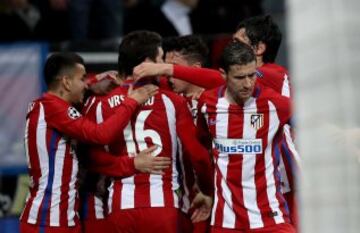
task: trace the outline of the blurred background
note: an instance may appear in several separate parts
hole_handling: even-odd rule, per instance
[[[273,17],[283,33],[283,40],[276,62],[288,68],[293,81],[294,88],[297,135],[296,139],[303,162],[299,188],[301,195],[299,202],[301,214],[301,232],[352,233],[360,233],[360,132],[359,122],[360,116],[359,100],[360,42],[360,1],[356,0],[220,0],[181,0],[187,7],[171,9],[164,0],[1,0],[0,5],[0,183],[0,233],[18,232],[18,219],[25,201],[28,182],[23,140],[27,104],[42,93],[45,89],[42,79],[42,70],[44,62],[49,53],[57,51],[72,51],[77,52],[84,57],[89,74],[116,68],[117,56],[117,49],[123,35],[133,30],[142,29],[157,31],[164,37],[191,34],[201,35],[207,43],[211,52],[208,63],[209,67],[217,68],[218,60],[220,54],[241,20],[251,16],[269,14]],[[175,23],[172,15],[182,19],[182,24]]]

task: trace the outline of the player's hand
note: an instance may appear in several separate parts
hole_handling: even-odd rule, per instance
[[[194,211],[191,217],[192,222],[194,223],[207,220],[209,217],[210,216],[212,207],[213,201],[212,197],[206,195],[201,192],[199,192],[195,197],[191,205],[191,208],[194,208]]]
[[[155,151],[157,147],[156,145],[144,150],[137,154],[134,160],[134,164],[136,169],[141,172],[145,173],[149,173],[153,174],[162,175],[164,174],[163,170],[169,168],[171,164],[171,159],[167,157],[160,157],[152,156],[152,154],[151,153]]]
[[[202,89],[198,91],[193,93],[189,96],[187,97],[191,97],[192,100],[198,100],[203,92],[204,92],[204,89]]]
[[[108,79],[116,81],[118,80],[118,72],[114,70],[111,70],[107,71],[100,73],[96,75],[95,76],[96,80],[101,81],[99,80]]]
[[[90,81],[94,83],[89,83],[89,88],[91,91],[97,95],[105,95],[111,91],[111,90],[120,85],[121,85],[121,81],[118,77],[118,73],[115,71],[108,71],[101,73],[94,76],[95,80]]]
[[[145,85],[136,89],[133,89],[133,87],[131,84],[128,91],[128,97],[133,99],[139,103],[139,104],[143,104],[144,103],[151,97],[158,93],[158,87],[152,84],[149,84]]]
[[[144,62],[137,66],[133,68],[133,77],[135,81],[135,82],[144,77],[156,77],[161,75],[170,76],[173,74],[173,64],[159,63]]]

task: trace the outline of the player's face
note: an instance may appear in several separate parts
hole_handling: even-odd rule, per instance
[[[165,61],[166,63],[184,65],[184,66],[188,66],[190,65],[186,59],[180,53],[176,52],[167,52],[165,57]],[[171,86],[174,92],[179,93],[185,93],[190,84],[187,82],[171,77],[169,80]]]
[[[171,87],[174,92],[181,94],[181,93],[185,93],[189,85],[187,82],[171,77],[169,80],[170,84]]]
[[[69,89],[71,101],[72,104],[75,104],[82,103],[84,99],[84,94],[87,88],[87,85],[85,81],[86,77],[86,73],[85,68],[82,64],[76,64],[72,74],[69,78]]]
[[[250,40],[246,33],[246,32],[245,28],[241,28],[233,34],[233,40],[236,41],[242,42],[250,46],[251,46]]]
[[[256,62],[254,61],[245,65],[231,65],[227,74],[227,79],[226,77],[227,84],[227,88],[228,92],[233,100],[238,104],[243,103],[250,98],[253,92],[255,86],[256,78]]]

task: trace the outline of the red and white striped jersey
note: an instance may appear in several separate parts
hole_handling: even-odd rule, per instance
[[[84,184],[83,193],[81,193],[80,208],[81,212],[81,221],[91,221],[95,219],[104,219],[108,214],[108,210],[107,206],[108,200],[108,195],[95,195],[100,192],[103,193],[102,189],[107,188],[104,181],[105,177],[99,174],[89,171],[89,163],[93,162],[88,160],[92,158],[84,151],[85,154],[79,156],[84,156],[87,161],[84,165],[84,169],[86,169],[86,173],[84,179],[85,180]],[[86,101],[82,110],[82,114],[88,119],[99,124],[103,122],[101,103],[99,96],[91,95]],[[105,151],[108,151],[108,145],[104,145]],[[92,188],[85,188],[89,186]]]
[[[277,150],[276,148],[276,153],[279,153],[281,157],[279,167],[279,171],[281,175],[281,189],[283,193],[289,192],[295,189],[295,177],[299,170],[300,158],[296,148],[292,134],[290,125],[284,125],[284,131],[282,139],[279,144]],[[285,68],[277,64],[273,63],[267,63],[262,66],[258,68],[257,77],[258,75],[258,82],[266,86],[271,88],[281,95],[291,98],[291,87],[288,72]]]
[[[109,184],[110,178],[98,174],[94,174],[89,172],[86,177],[82,185],[84,186],[80,188],[80,213],[81,221],[90,221],[98,219],[105,219],[108,215],[108,211],[107,207],[108,199],[107,189]]]
[[[23,213],[21,217],[21,221],[42,226],[75,226],[78,222],[78,196],[77,187],[78,159],[74,149],[77,140],[93,143],[102,144],[108,143],[114,139],[124,127],[137,107],[136,101],[129,99],[124,103],[123,108],[118,110],[116,114],[104,124],[98,125],[82,117],[80,113],[66,101],[52,94],[46,93],[40,98],[29,105],[29,110],[26,118],[25,139],[25,145],[30,177],[31,181],[30,188],[30,192]]]
[[[90,221],[96,219],[103,219],[107,217],[108,213],[107,209],[107,205],[108,199],[106,198],[102,198],[95,195],[94,193],[89,192],[84,195],[84,200],[82,200],[82,204],[86,206],[84,208],[83,219],[81,220],[86,220]]]
[[[194,190],[195,180],[195,175],[189,157],[189,155],[185,157],[183,153],[188,153],[184,150],[178,137],[178,154],[177,169],[179,173],[180,179],[178,179],[180,182],[181,192],[177,192],[179,195],[179,207],[184,213],[188,213],[190,208],[191,202],[195,194]],[[108,215],[107,206],[107,199],[96,196],[94,192],[87,192],[84,196],[84,200],[81,201],[82,207],[81,207],[84,220],[99,219],[103,219]],[[82,112],[87,118],[95,122],[100,123],[103,121],[103,117],[101,99],[99,96],[91,96],[86,102]],[[190,98],[186,98],[187,104],[195,123],[197,110],[197,100]],[[105,151],[109,151],[107,144],[103,147]],[[95,180],[92,182],[96,182]]]
[[[109,144],[107,148],[97,148],[93,147],[90,151],[91,154],[98,153],[99,150],[103,151],[108,150],[110,154],[124,156],[134,156],[139,152],[153,145],[159,146],[154,152],[153,156],[169,156],[173,161],[172,167],[164,171],[165,175],[156,175],[141,173],[137,173],[129,177],[114,180],[109,189],[109,212],[121,209],[125,209],[145,207],[178,207],[178,197],[176,192],[179,187],[178,178],[178,172],[176,166],[177,138],[179,138],[183,146],[190,152],[192,165],[198,174],[202,189],[207,193],[211,193],[212,184],[208,176],[212,174],[211,163],[208,153],[200,144],[196,139],[196,132],[191,115],[186,105],[186,101],[181,97],[169,91],[160,90],[159,93],[147,101],[133,117],[119,138],[115,143]],[[104,120],[111,116],[117,107],[122,105],[122,101],[127,93],[127,89],[123,87],[118,87],[102,98],[99,102],[102,108],[98,112]]]
[[[215,154],[215,196],[211,222],[214,226],[233,229],[255,229],[282,223],[289,222],[289,218],[286,203],[280,190],[280,177],[277,169],[279,160],[274,150],[281,137],[283,128],[290,118],[290,100],[267,88],[257,85],[254,91],[254,95],[242,106],[230,104],[224,96],[225,86],[204,92],[199,101],[198,116],[198,136],[206,138],[210,133],[216,153]]]
[[[289,192],[295,188],[295,177],[299,170],[300,158],[295,145],[291,132],[290,126],[286,125],[284,128],[283,138],[275,152],[281,155],[279,169],[281,176],[281,189],[283,193]],[[274,63],[267,63],[257,68],[257,83],[258,83],[272,89],[283,96],[291,97],[292,90],[287,70],[283,67]],[[174,77],[179,78],[186,81],[208,89],[214,88],[226,84],[220,72],[214,70],[203,68],[185,67],[187,66],[174,65]],[[196,79],[192,78],[196,76]]]
[[[294,140],[291,134],[291,130],[289,125],[285,125],[283,139],[279,144],[279,148],[275,151],[281,155],[279,170],[282,178],[282,184],[281,188],[283,193],[289,192],[295,188],[295,177],[299,169],[300,158],[295,146]],[[292,91],[288,74],[288,71],[283,67],[274,63],[267,63],[257,68],[257,83],[258,83],[272,89],[283,96],[290,97]],[[211,69],[190,67],[178,65],[174,65],[174,77],[194,84],[207,89],[215,88],[225,84],[225,81],[220,72]],[[196,76],[196,79],[192,78]]]
[[[180,200],[180,208],[184,213],[188,214],[190,210],[192,200],[195,196],[196,180],[195,174],[193,168],[189,159],[189,155],[184,155],[184,153],[188,153],[182,146],[182,145],[179,139],[178,146],[178,168],[180,175],[181,179],[181,183],[180,185],[182,190]],[[197,107],[198,101],[189,97],[183,97],[187,100],[187,105],[193,117],[194,123],[196,123],[197,113]]]

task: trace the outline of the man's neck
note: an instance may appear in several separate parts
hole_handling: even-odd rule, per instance
[[[256,56],[256,61],[257,65],[256,63],[257,68],[260,67],[264,65],[263,58],[262,56]]]
[[[195,85],[190,85],[186,90],[184,93],[184,95],[188,97],[193,96],[198,94],[198,93],[203,91],[203,88],[199,87]]]
[[[57,90],[52,90],[50,89],[46,92],[48,93],[56,96],[65,101],[69,103],[71,103],[69,96],[62,90],[61,89]]]
[[[226,99],[230,104],[234,104],[238,105],[243,106],[246,101],[247,100],[243,100],[236,98],[234,98],[229,91],[227,87],[224,94],[224,96]]]

